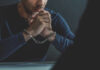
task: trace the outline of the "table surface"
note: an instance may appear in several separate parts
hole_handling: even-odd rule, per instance
[[[54,63],[55,62],[14,62],[16,63],[12,62],[14,63],[0,63],[0,70],[49,70],[53,67]]]

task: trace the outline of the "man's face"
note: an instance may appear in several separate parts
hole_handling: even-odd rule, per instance
[[[44,9],[46,5],[48,0],[23,0],[22,2],[24,6],[25,9],[30,12],[35,12],[41,10],[39,9]]]

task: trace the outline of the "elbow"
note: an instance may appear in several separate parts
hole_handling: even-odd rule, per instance
[[[7,58],[7,54],[6,53],[8,52],[5,52],[4,48],[0,46],[0,62]]]
[[[76,37],[74,33],[73,32],[69,32],[68,35],[68,37],[70,40],[74,40],[75,36]]]

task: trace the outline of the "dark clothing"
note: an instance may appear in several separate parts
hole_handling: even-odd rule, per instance
[[[1,31],[0,36],[1,36],[0,39],[0,60],[9,61],[30,61],[43,60],[46,55],[46,54],[48,50],[49,45],[52,44],[58,49],[62,52],[64,51],[64,49],[73,43],[74,34],[71,31],[68,25],[64,19],[63,19],[59,13],[55,13],[54,11],[47,9],[45,10],[49,11],[52,17],[52,27],[55,32],[57,32],[56,37],[56,38],[51,44],[49,41],[44,44],[40,45],[35,43],[34,42],[31,38],[28,42],[25,42],[24,38],[22,33],[24,29],[25,29],[29,26],[27,22],[21,17],[20,16],[17,9],[17,5],[13,5],[11,6],[5,7],[1,7],[0,10],[0,33]],[[36,39],[40,40],[44,40],[44,38],[40,36],[37,36]]]
[[[74,44],[70,47],[66,49],[66,53],[65,51],[59,60],[58,60],[56,64],[52,70],[74,70],[72,69],[77,70],[95,70],[100,69],[99,62],[100,64],[100,49],[99,51],[100,43],[100,32],[99,34],[100,30],[99,32],[100,28],[100,17],[99,19],[100,15],[100,10],[99,10],[100,5],[98,0],[89,0],[88,3],[87,9],[85,11],[80,21],[80,24],[78,30],[77,30],[75,39]]]

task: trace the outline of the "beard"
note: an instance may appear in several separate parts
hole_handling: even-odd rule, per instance
[[[28,14],[32,14],[32,10],[28,8],[29,7],[23,4],[24,9]]]

